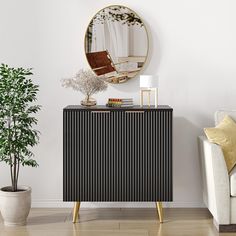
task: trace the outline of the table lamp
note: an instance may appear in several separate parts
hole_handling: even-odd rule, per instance
[[[140,75],[140,104],[141,108],[143,105],[143,99],[144,93],[148,93],[148,105],[150,108],[150,96],[152,91],[154,91],[155,97],[155,107],[159,106],[158,105],[158,95],[157,91],[158,83],[158,76],[154,75]]]

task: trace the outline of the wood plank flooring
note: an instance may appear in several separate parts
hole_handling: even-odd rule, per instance
[[[186,236],[190,235],[197,236],[214,236],[218,235],[223,236],[236,236],[236,233],[226,233],[218,234],[213,224],[211,215],[207,209],[172,208],[164,209],[164,223],[160,224],[157,218],[156,208],[142,209],[126,208],[122,209],[116,208],[110,209],[88,209],[80,208],[80,215],[78,223],[72,225],[72,209],[42,209],[38,208],[36,209],[32,209],[29,216],[27,225],[19,227],[4,227],[1,216],[0,219],[0,236],[111,236]]]

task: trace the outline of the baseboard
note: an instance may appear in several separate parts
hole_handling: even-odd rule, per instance
[[[236,232],[236,224],[222,225],[223,224],[219,225],[213,218],[213,222],[215,226],[219,233],[229,233]]]
[[[82,202],[81,207],[82,208],[154,208],[156,207],[154,203],[150,202]],[[32,201],[32,207],[35,208],[72,208],[73,206],[73,202],[63,202],[62,200],[58,199],[36,199]],[[170,202],[166,203],[163,203],[163,207],[166,208],[205,208],[205,206],[203,203],[195,202]]]

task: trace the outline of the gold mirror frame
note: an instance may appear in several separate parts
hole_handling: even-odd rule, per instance
[[[148,56],[149,52],[149,38],[147,29],[141,17],[134,11],[128,7],[121,5],[112,5],[105,7],[100,10],[93,16],[88,25],[85,33],[84,42],[84,49],[86,58],[89,65],[94,72],[96,74],[106,80],[107,82],[115,84],[123,83],[129,80],[138,76],[143,69],[147,61]],[[144,32],[146,33],[146,55],[142,57],[144,58],[143,62],[141,62],[142,66],[138,67],[139,69],[132,77],[128,77],[128,75],[119,75],[121,74],[115,75],[114,75],[111,80],[109,76],[105,78],[103,72],[102,71],[105,67],[103,66],[96,68],[94,68],[96,67],[91,65],[91,59],[105,58],[106,61],[106,70],[111,70],[115,69],[117,73],[118,72],[116,69],[115,65],[118,64],[122,64],[120,63],[114,63],[108,51],[106,50],[98,52],[94,53],[90,53],[88,49],[88,42],[87,44],[89,30],[93,21],[99,13],[104,12],[105,9],[114,8],[118,8],[116,7],[126,9],[130,12],[134,14],[141,23],[144,28]],[[139,65],[139,62],[137,62],[137,65]],[[107,75],[109,73],[104,73]],[[107,63],[110,63],[109,66]],[[140,58],[143,56],[139,56]],[[98,74],[99,69],[100,71]]]

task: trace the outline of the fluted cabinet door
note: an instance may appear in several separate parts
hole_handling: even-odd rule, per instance
[[[102,110],[68,109],[64,109],[63,148],[64,146],[63,157],[63,197],[64,201],[172,201],[172,109],[163,110],[124,110],[106,109]]]
[[[125,133],[124,138],[125,136],[125,172],[126,180],[124,181],[126,185],[125,190],[126,201],[172,201],[172,152],[171,148],[172,142],[171,134],[172,126],[172,118],[171,113],[158,111],[131,112],[129,111],[125,113],[125,120],[124,125]]]

